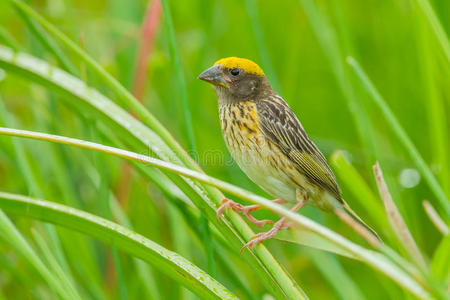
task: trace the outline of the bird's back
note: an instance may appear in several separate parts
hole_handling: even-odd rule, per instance
[[[341,196],[341,192],[334,175],[325,158],[313,141],[309,137],[298,119],[284,100],[278,94],[273,94],[261,98],[255,102],[260,126],[265,135],[286,155],[300,173],[306,176],[312,184],[317,185],[330,193],[333,197],[342,202]]]

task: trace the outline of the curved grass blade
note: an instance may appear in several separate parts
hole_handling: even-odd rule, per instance
[[[7,31],[2,27],[0,27],[0,42],[3,43],[9,47],[13,48],[15,51],[19,51],[20,47],[20,46],[14,38],[10,35],[8,31]]]
[[[281,95],[281,87],[277,78],[275,71],[268,53],[265,41],[264,36],[259,20],[257,4],[255,0],[245,0],[245,6],[249,16],[253,30],[261,60],[265,71],[269,78],[274,89]]]
[[[158,286],[156,282],[153,270],[148,268],[148,267],[141,259],[134,258],[134,264],[141,281],[142,286],[145,291],[147,296],[151,299],[160,299],[161,297]],[[130,230],[134,230],[132,225],[127,216],[122,209],[121,205],[111,192],[110,199],[110,205],[112,214],[115,219],[120,224],[130,229]]]
[[[42,261],[39,257],[36,252],[17,229],[10,219],[6,216],[2,210],[0,210],[0,238],[2,238],[10,244],[14,248],[16,252],[23,256],[38,272],[45,280],[50,287],[52,289],[63,299],[82,299],[70,293],[71,289],[58,279]],[[4,202],[0,201],[0,206]]]
[[[375,155],[377,151],[374,131],[369,121],[367,112],[364,106],[356,100],[357,96],[351,81],[348,70],[345,68],[343,52],[338,41],[338,35],[335,29],[332,25],[327,15],[321,11],[314,0],[299,0],[310,22],[315,35],[325,55],[328,60],[339,87],[343,95],[347,102],[348,109],[352,116],[359,139],[365,150],[366,160],[371,161]]]
[[[102,79],[109,85],[114,92],[119,95],[123,102],[132,108],[142,120],[147,125],[158,133],[171,150],[175,152],[174,156],[179,158],[183,163],[192,168],[200,170],[198,166],[176,142],[166,129],[122,86],[98,64],[79,47],[53,26],[22,2],[13,0],[14,5],[42,25],[52,35],[63,43]],[[282,289],[281,293],[287,295],[302,297],[304,293],[296,283],[283,271],[270,253],[265,248],[257,253],[257,263],[254,267],[260,267],[264,268],[266,273],[270,273],[269,277],[262,278],[269,278],[269,286],[272,285],[271,289],[275,294],[279,293],[278,289]],[[233,216],[231,221],[239,230],[239,234],[242,234],[248,238],[254,234],[238,216]],[[216,203],[224,197],[218,192],[207,187],[206,190],[216,199]],[[231,230],[230,234],[236,235],[237,231]],[[209,216],[209,220],[213,220],[213,216]],[[227,222],[228,229],[231,229]],[[279,280],[274,278],[279,276]]]
[[[54,55],[57,60],[63,69],[68,72],[75,75],[78,73],[76,69],[69,60],[64,54],[59,47],[52,38],[48,36],[44,30],[27,14],[22,10],[15,5],[16,10],[25,22],[32,33],[47,50]]]
[[[281,232],[279,237],[275,237],[273,238],[283,242],[291,243],[312,248],[329,252],[338,255],[352,259],[359,260],[359,258],[350,252],[343,248],[321,237],[307,229],[303,228],[297,228],[289,233]]]
[[[435,195],[441,206],[449,218],[450,216],[450,203],[441,187],[432,172],[407,134],[391,110],[361,67],[357,61],[352,57],[348,57],[347,60],[348,64],[352,67],[355,73],[360,80],[363,86],[381,110],[389,125],[410,156],[413,162],[422,174],[430,189]]]
[[[342,151],[335,151],[330,158],[330,162],[336,171],[337,175],[344,183],[354,196],[363,206],[366,210],[366,213],[371,216],[373,221],[377,223],[378,228],[382,228],[388,223],[382,206],[375,196],[372,190],[362,177],[347,159]]]
[[[160,270],[204,299],[238,299],[234,295],[213,278],[180,255],[166,249],[141,235],[115,223],[91,214],[66,206],[51,202],[29,198],[24,196],[0,192],[0,208],[7,212],[19,215],[33,218],[48,222],[81,232],[85,234],[100,240],[129,254],[150,263]]]
[[[428,0],[416,0],[416,2],[419,6],[422,11],[432,30],[442,48],[444,54],[449,64],[450,64],[450,43],[446,33],[444,29],[432,7]]]
[[[59,69],[49,65],[44,61],[23,53],[17,53],[6,47],[0,46],[0,66],[24,77],[32,80],[60,93],[68,103],[80,109],[85,113],[90,113],[113,129],[116,135],[120,135],[126,139],[127,143],[132,145],[141,153],[145,148],[145,153],[154,153],[161,159],[180,165],[184,164],[190,168],[201,171],[189,156],[179,156],[179,151],[168,146],[161,137],[97,91],[78,79]],[[198,208],[204,212],[210,222],[213,222],[228,241],[231,246],[237,251],[255,234],[242,218],[234,212],[229,213],[217,227],[216,218],[216,205],[224,196],[220,191],[213,187],[206,185],[169,173],[168,177],[183,191]],[[308,298],[304,292],[266,248],[262,246],[244,253],[244,260],[250,264],[254,271],[263,281],[271,293],[278,298]],[[184,150],[180,149],[185,154]]]
[[[343,268],[336,257],[330,254],[316,251],[309,251],[308,249],[307,253],[317,265],[319,270],[324,278],[326,278],[330,285],[333,287],[340,297],[342,299],[365,300],[366,298],[362,292]]]
[[[431,271],[432,275],[445,280],[448,285],[450,282],[450,235],[445,235],[442,239],[434,253],[431,264]]]
[[[418,247],[398,209],[393,200],[383,176],[381,168],[377,161],[373,168],[374,175],[376,180],[380,196],[384,204],[387,216],[388,216],[391,226],[396,234],[398,239],[401,241],[401,245],[415,263],[423,269],[426,269],[426,263],[424,258]]]
[[[189,145],[189,152],[195,153],[195,142],[193,130],[192,125],[192,120],[191,113],[189,107],[187,91],[179,56],[178,52],[172,20],[169,5],[167,0],[161,0],[163,11],[163,18],[169,42],[169,46],[171,59],[175,72],[177,85],[180,95],[180,102],[183,115],[183,120],[184,128]]]
[[[420,299],[428,299],[431,297],[426,289],[422,285],[423,281],[418,282],[412,278],[409,274],[390,261],[380,253],[366,249],[346,239],[342,236],[319,224],[303,216],[290,211],[280,205],[276,204],[271,201],[228,183],[199,172],[192,170],[147,156],[129,151],[86,141],[65,137],[48,134],[8,128],[0,128],[0,134],[5,134],[15,136],[25,137],[48,141],[90,149],[116,155],[116,156],[144,163],[176,173],[199,181],[213,186],[254,203],[258,204],[263,207],[269,209],[293,222],[297,226],[305,228],[344,249],[362,261],[383,273]],[[386,246],[382,247],[386,253],[388,249],[398,259],[398,263],[403,263],[400,256]],[[258,245],[254,248],[260,248],[264,246]]]
[[[34,169],[32,165],[29,153],[24,145],[19,141],[15,140],[11,140],[11,144],[12,144],[17,163],[17,168],[20,174],[21,174],[26,185],[29,193],[34,196],[41,197],[45,195],[42,183],[42,179]],[[51,251],[59,266],[50,265],[51,271],[56,273],[58,268],[62,268],[68,277],[72,276],[69,270],[66,256],[63,251],[61,241],[63,236],[59,235],[54,227],[48,224],[44,224],[43,228],[51,244],[50,252]],[[6,109],[3,102],[0,102],[0,124],[5,123],[6,125],[10,124],[14,124],[17,122],[14,118]],[[2,101],[1,96],[0,101]]]
[[[78,46],[56,28],[25,4],[21,1],[11,0],[18,8],[35,20],[53,36],[65,45],[70,51],[84,62],[119,98],[124,104],[132,109],[142,121],[146,125],[154,131],[159,137],[154,136],[154,138],[162,139],[166,145],[161,149],[167,149],[166,144],[171,151],[167,157],[190,168],[202,171],[199,167],[180,146],[160,122],[116,80],[109,74],[93,59],[88,55]],[[254,251],[249,252],[251,259],[246,261],[255,269],[256,274],[260,275],[269,290],[275,295],[280,298],[307,298],[305,294],[295,281],[285,271],[274,258],[272,254],[263,246]],[[232,242],[230,243],[238,250],[254,233],[242,219],[238,214],[230,214],[228,220],[218,229]],[[189,185],[194,189],[188,196],[193,197],[197,200],[195,204],[199,207],[204,209],[207,208],[206,215],[210,221],[215,221],[215,205],[212,203],[218,203],[224,196],[217,190],[208,186],[203,187],[199,186],[192,186],[190,182],[186,183],[178,181],[179,187]],[[146,147],[149,138],[143,140]]]
[[[192,153],[194,160],[197,160],[196,153],[197,153],[194,132],[192,122],[192,117],[189,105],[187,90],[179,55],[178,50],[169,4],[167,0],[161,0],[163,12],[163,18],[166,30],[166,34],[169,41],[169,47],[172,64],[175,71],[177,87],[179,92],[181,108],[183,115],[183,125],[186,137],[188,141],[188,153]],[[211,235],[209,230],[208,221],[203,212],[200,221],[202,227],[205,249],[207,254],[208,270],[210,274],[215,275],[216,269],[214,255],[214,249],[212,248]]]
[[[437,164],[441,167],[437,170],[436,176],[440,181],[444,191],[449,197],[450,193],[450,155],[448,149],[450,149],[450,136],[448,128],[448,119],[446,111],[446,100],[444,94],[440,92],[440,87],[438,83],[437,77],[439,61],[436,57],[434,44],[432,42],[432,38],[425,26],[420,26],[419,31],[420,40],[418,42],[423,60],[421,64],[421,71],[425,89],[424,99],[428,99],[427,104],[425,107],[428,112],[429,134],[429,142],[434,146],[430,149],[432,152],[431,164]]]
[[[32,19],[39,23],[43,28],[47,30],[49,34],[66,46],[70,51],[86,64],[86,67],[90,68],[118,97],[121,102],[135,112],[136,114],[144,124],[148,126],[158,134],[164,141],[177,155],[187,166],[197,168],[198,170],[198,167],[176,141],[168,131],[133,95],[112,76],[108,73],[91,57],[65,35],[23,2],[18,0],[10,0],[15,6],[26,14]]]
[[[51,268],[53,272],[57,277],[59,281],[63,282],[71,296],[75,299],[82,299],[78,292],[73,278],[67,274],[67,270],[63,270],[59,264],[51,250],[45,240],[42,234],[41,234],[34,228],[32,228],[32,234],[47,262]]]
[[[450,232],[449,228],[441,218],[433,206],[426,200],[422,202],[422,204],[429,218],[433,224],[442,235],[448,235]]]

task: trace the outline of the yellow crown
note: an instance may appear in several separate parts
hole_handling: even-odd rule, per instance
[[[235,57],[229,57],[227,58],[223,58],[215,62],[214,65],[216,65],[220,64],[229,69],[235,68],[239,68],[243,70],[245,72],[249,74],[264,75],[263,71],[257,64],[252,61],[248,59],[241,58]]]

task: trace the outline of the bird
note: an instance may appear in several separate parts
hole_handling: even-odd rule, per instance
[[[301,123],[284,99],[274,91],[262,69],[254,62],[248,59],[236,57],[227,57],[217,61],[209,68],[200,74],[197,78],[212,84],[217,96],[221,129],[225,143],[232,157],[247,176],[269,194],[275,198],[274,202],[280,204],[293,203],[291,210],[295,212],[308,203],[326,212],[333,212],[351,225],[356,223],[356,230],[361,229],[379,241],[379,235],[364,222],[349,206],[344,200],[335,176],[323,154],[309,137]],[[257,220],[250,213],[260,208],[257,204],[245,206],[224,197],[217,211],[218,220],[226,209],[230,208],[245,215],[251,222],[260,227],[267,223],[274,223],[270,220]],[[269,231],[256,234],[242,249],[254,246],[273,237],[281,230],[290,227],[286,218],[280,218]]]

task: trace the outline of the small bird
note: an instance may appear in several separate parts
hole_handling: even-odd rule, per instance
[[[273,90],[262,69],[251,60],[235,57],[227,57],[219,60],[210,68],[201,73],[198,78],[212,84],[217,95],[222,133],[229,151],[236,162],[251,180],[276,199],[278,204],[293,203],[292,211],[296,211],[306,204],[310,204],[323,210],[333,212],[342,218],[342,212],[361,228],[379,240],[378,235],[353,212],[343,199],[335,177],[324,156],[308,136],[300,122],[283,98]],[[223,199],[217,213],[218,219],[227,207],[242,213],[252,222],[259,227],[273,221],[256,219],[249,213],[260,208],[256,205],[245,206],[228,199]],[[274,236],[281,229],[287,228],[289,224],[283,218],[274,224],[270,231],[257,234],[241,249],[251,247]]]

